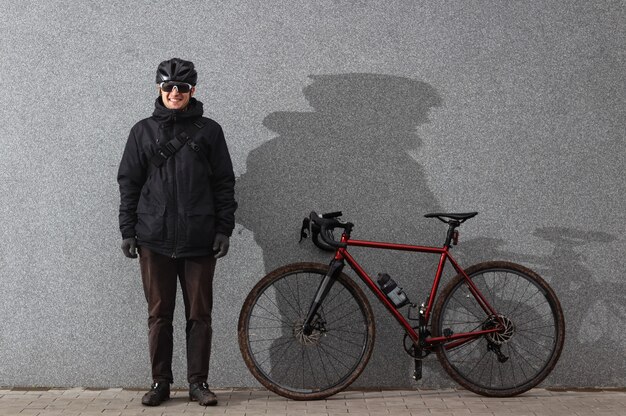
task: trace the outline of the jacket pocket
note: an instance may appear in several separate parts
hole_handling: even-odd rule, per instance
[[[140,202],[137,208],[137,222],[135,229],[138,240],[149,241],[163,241],[165,236],[164,237],[165,207],[166,206],[142,204],[140,199]]]
[[[212,248],[213,241],[215,236],[215,214],[213,209],[209,207],[205,207],[203,208],[197,208],[187,211],[184,218],[185,222],[186,238],[186,242],[190,247],[199,248]]]

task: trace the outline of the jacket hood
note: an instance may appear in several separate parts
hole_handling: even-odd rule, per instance
[[[178,120],[188,119],[194,119],[203,116],[203,103],[192,97],[189,102],[188,106],[183,110],[176,110],[168,109],[163,103],[161,97],[157,97],[155,101],[155,108],[153,114],[153,118],[160,122],[165,123],[172,122],[175,115]]]

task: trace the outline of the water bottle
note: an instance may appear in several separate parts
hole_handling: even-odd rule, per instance
[[[402,289],[403,288],[398,287],[396,283],[387,273],[382,273],[378,275],[377,282],[380,288],[390,301],[394,304],[397,309],[409,303],[409,299]]]

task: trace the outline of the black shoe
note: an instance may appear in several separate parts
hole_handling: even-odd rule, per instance
[[[166,380],[165,382],[154,382],[151,387],[150,391],[145,394],[142,399],[142,404],[148,406],[157,406],[161,404],[161,403],[170,399],[170,388],[169,384]]]
[[[200,383],[191,383],[189,387],[189,395],[191,401],[198,401],[200,405],[207,406],[213,406],[217,405],[217,398],[215,394],[209,390],[207,383],[204,382]]]

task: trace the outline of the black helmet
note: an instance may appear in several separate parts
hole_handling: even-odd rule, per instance
[[[197,81],[197,73],[192,62],[183,60],[179,58],[174,58],[169,60],[161,62],[157,68],[156,77],[156,83],[159,84],[162,82],[172,81],[185,82],[195,86]]]

